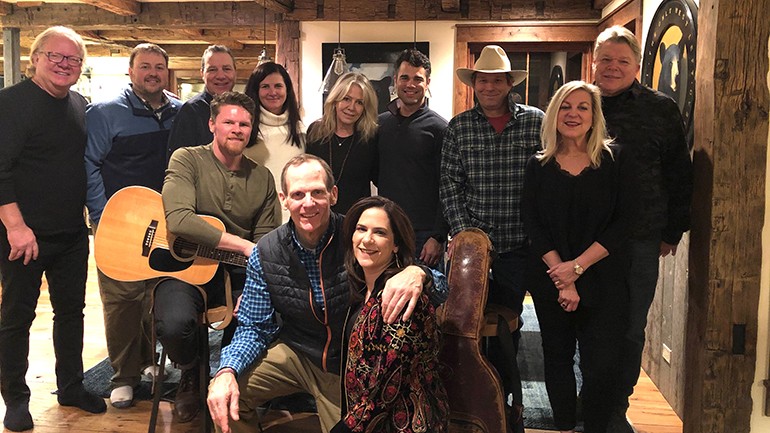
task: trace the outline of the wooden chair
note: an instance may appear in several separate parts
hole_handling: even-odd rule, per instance
[[[213,429],[213,423],[206,402],[210,368],[210,351],[208,335],[209,328],[215,330],[223,330],[229,325],[233,317],[233,305],[231,281],[228,272],[224,272],[225,305],[208,308],[206,290],[199,286],[195,286],[203,296],[204,302],[204,311],[199,318],[198,327],[200,368],[199,369],[199,394],[202,398],[202,404],[204,416],[201,433],[211,433]],[[153,398],[151,414],[147,433],[155,433],[156,429],[160,402],[162,395],[162,383],[157,379],[164,377],[166,358],[166,351],[164,347],[161,352],[159,374],[153,378]],[[153,345],[155,345],[155,328],[153,322]]]

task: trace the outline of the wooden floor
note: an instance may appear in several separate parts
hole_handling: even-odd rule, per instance
[[[93,415],[71,408],[57,405],[56,396],[51,394],[56,388],[53,370],[54,362],[51,335],[52,312],[47,292],[44,288],[39,301],[37,316],[31,331],[30,365],[27,378],[32,394],[30,408],[36,427],[33,431],[39,433],[80,432],[101,432],[130,433],[147,431],[150,407],[150,401],[141,401],[131,408],[120,410],[108,406],[107,414]],[[641,433],[682,433],[682,423],[643,371],[632,400],[628,415],[637,430]],[[104,338],[103,318],[96,280],[95,267],[91,258],[85,313],[86,334],[84,344],[83,360],[86,369],[98,363],[107,356]],[[199,421],[188,424],[173,423],[170,405],[162,402],[157,432],[174,433],[201,432]],[[269,432],[292,433],[314,433],[319,431],[317,421],[313,416],[270,428]],[[0,400],[0,419],[5,413],[5,405]],[[527,430],[528,433],[542,432],[539,430]]]

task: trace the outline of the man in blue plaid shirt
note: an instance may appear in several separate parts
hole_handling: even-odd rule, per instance
[[[536,108],[514,103],[511,97],[513,87],[526,79],[526,71],[511,70],[510,62],[504,50],[500,46],[491,45],[484,48],[473,68],[461,68],[456,71],[460,81],[472,88],[477,102],[475,107],[458,115],[451,120],[444,136],[442,151],[440,196],[450,228],[450,236],[472,227],[484,230],[492,241],[496,254],[492,267],[492,280],[489,291],[488,302],[507,306],[519,315],[522,311],[522,304],[525,293],[523,277],[527,255],[527,247],[520,211],[525,166],[529,158],[540,149],[540,132],[543,112]],[[500,351],[497,341],[493,341],[487,354],[501,375],[506,393],[521,396],[520,385],[506,374],[511,368]],[[523,432],[520,402],[515,398],[512,419]],[[514,348],[518,345],[519,331],[513,330]],[[452,248],[451,242],[448,251],[451,258]]]
[[[208,401],[213,421],[222,432],[257,432],[256,407],[274,398],[299,392],[311,393],[315,399],[323,432],[327,432],[340,420],[340,379],[342,342],[350,295],[345,267],[344,246],[351,239],[342,239],[342,216],[330,211],[337,199],[337,188],[330,168],[322,159],[304,153],[290,160],[282,171],[280,200],[291,216],[290,221],[262,238],[250,256],[247,271],[247,279],[238,314],[238,326],[231,344],[223,349],[219,370],[210,386]],[[384,316],[389,323],[396,321],[404,310],[403,319],[408,319],[422,291],[424,279],[431,275],[434,281],[433,299],[446,298],[446,279],[439,273],[411,265],[389,280],[383,292]]]

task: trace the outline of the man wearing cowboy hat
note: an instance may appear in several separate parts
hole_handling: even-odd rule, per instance
[[[473,89],[476,101],[475,107],[458,115],[451,120],[444,136],[441,167],[440,196],[451,235],[472,227],[483,229],[489,236],[498,255],[492,263],[492,279],[488,299],[490,303],[505,305],[520,315],[525,292],[522,281],[527,255],[527,249],[520,210],[524,171],[528,158],[540,149],[540,130],[544,113],[537,108],[515,103],[511,95],[512,88],[526,79],[527,71],[512,70],[507,54],[500,46],[490,45],[484,47],[473,69],[461,68],[456,71],[458,79]],[[506,394],[521,395],[520,384],[506,373],[515,365],[515,355],[507,365],[495,340],[491,345],[488,355],[501,374]],[[521,430],[520,406],[516,405],[511,418]],[[518,345],[519,331],[513,330],[514,348]],[[451,243],[448,251],[451,258],[452,250]],[[519,399],[514,398],[514,403],[521,403]]]

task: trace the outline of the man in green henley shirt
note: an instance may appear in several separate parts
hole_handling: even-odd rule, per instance
[[[242,152],[249,140],[255,109],[255,102],[242,93],[226,92],[212,99],[209,126],[214,137],[212,143],[203,146],[179,148],[172,154],[162,190],[163,202],[168,230],[175,235],[203,246],[239,253],[248,258],[259,238],[278,226],[274,211],[277,197],[272,176],[268,169],[243,156]],[[197,319],[206,307],[200,291],[194,286],[175,279],[167,279],[157,286],[155,296],[155,326],[158,339],[164,346],[171,360],[180,366],[182,373],[174,407],[174,416],[178,422],[191,421],[198,412],[202,401],[198,385],[200,364],[197,331]],[[223,304],[224,271],[229,273],[235,291],[242,290],[245,279],[245,269],[222,263],[215,277],[203,287],[207,294],[208,305]],[[197,215],[217,216],[224,224],[227,231],[221,231],[208,223]],[[223,347],[230,341],[223,337]]]

